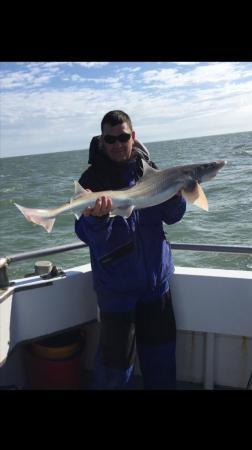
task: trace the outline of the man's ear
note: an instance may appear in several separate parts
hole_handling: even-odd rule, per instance
[[[134,141],[135,137],[135,131],[132,131],[132,138]]]

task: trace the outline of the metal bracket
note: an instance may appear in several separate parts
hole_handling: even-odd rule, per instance
[[[10,284],[9,281],[7,271],[8,262],[7,258],[0,258],[0,288],[3,289],[8,288]]]

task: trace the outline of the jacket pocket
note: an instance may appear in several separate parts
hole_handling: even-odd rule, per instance
[[[100,264],[104,267],[108,266],[111,263],[116,261],[134,251],[135,247],[135,245],[133,241],[129,241],[129,242],[117,248],[111,252],[103,256],[99,259]]]

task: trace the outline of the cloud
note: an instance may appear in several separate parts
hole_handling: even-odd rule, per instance
[[[108,62],[74,62],[73,65],[75,65],[75,64],[83,67],[90,68],[102,68],[110,63]]]
[[[28,62],[27,67],[35,67],[39,65],[41,67],[47,68],[58,67],[63,67],[61,66],[68,67],[76,67],[78,66],[87,68],[91,69],[92,68],[102,68],[110,63],[108,62],[78,62],[80,61],[73,62],[63,61],[61,62],[35,62],[29,63]]]
[[[191,62],[193,61],[189,62],[185,62],[185,61],[183,62],[174,62],[174,64],[181,66],[186,66],[190,65],[189,66],[201,64],[198,62]]]
[[[20,72],[8,73],[3,77],[1,77],[1,89],[7,89],[20,88],[24,87],[26,89],[42,86],[49,83],[49,82],[54,75],[50,74],[43,74],[39,75],[34,71],[32,72]]]
[[[146,63],[137,63],[133,65],[113,63],[103,63],[104,70],[99,66],[86,66],[87,63],[61,62],[33,62],[11,66],[4,66],[1,73],[1,148],[4,155],[12,155],[20,152],[31,153],[82,148],[87,148],[92,137],[100,132],[100,121],[106,112],[113,109],[124,109],[131,117],[138,136],[145,142],[221,133],[251,130],[252,104],[252,63],[206,63],[190,64]]]
[[[22,88],[26,90],[27,89],[42,87],[47,84],[47,85],[54,79],[65,81],[86,81],[86,77],[84,77],[79,74],[74,74],[66,76],[66,74],[63,69],[75,69],[79,67],[81,69],[100,69],[109,64],[108,62],[31,62],[29,63],[22,63],[16,64],[17,70],[2,70],[0,73],[0,81],[2,90],[18,89]]]
[[[112,85],[116,84],[118,87],[122,79],[122,77],[121,76],[113,77],[102,77],[96,78],[82,77],[76,74],[75,74],[71,76],[72,81],[83,82],[91,82],[95,84],[99,84]]]
[[[186,72],[181,72],[176,68],[168,68],[166,69],[162,68],[158,70],[148,70],[143,73],[143,82],[148,84],[155,85],[155,87],[185,87],[191,85],[212,83],[217,83],[238,80],[252,76],[252,69],[247,69],[236,63],[228,63],[212,63],[200,66]]]
[[[1,90],[5,90],[18,89],[28,90],[33,88],[37,88],[42,86],[47,85],[57,76],[59,72],[59,68],[54,66],[47,67],[42,64],[38,63],[30,63],[19,70],[9,71],[11,70],[2,70],[0,73],[0,78]]]
[[[141,70],[141,67],[124,67],[116,69],[116,72],[121,72],[119,73],[128,72],[133,73],[137,72]]]

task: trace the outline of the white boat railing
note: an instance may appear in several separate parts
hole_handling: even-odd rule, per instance
[[[83,248],[88,248],[87,244],[78,242],[78,243],[69,244],[55,247],[51,247],[46,249],[40,249],[32,251],[20,253],[3,257],[0,257],[0,288],[4,288],[9,286],[8,274],[7,273],[7,268],[9,264],[30,259],[47,255],[50,255]],[[252,247],[248,246],[232,245],[221,245],[203,244],[181,243],[175,243],[170,243],[171,248],[175,250],[214,252],[232,253],[241,254],[252,254]]]
[[[243,254],[252,254],[252,247],[248,246],[230,245],[214,245],[183,243],[170,243],[172,249],[177,250],[207,251],[210,252],[223,252]],[[8,264],[36,257],[65,252],[82,248],[88,248],[89,246],[84,243],[74,243],[70,244],[38,250],[20,253],[8,256],[4,258]]]

